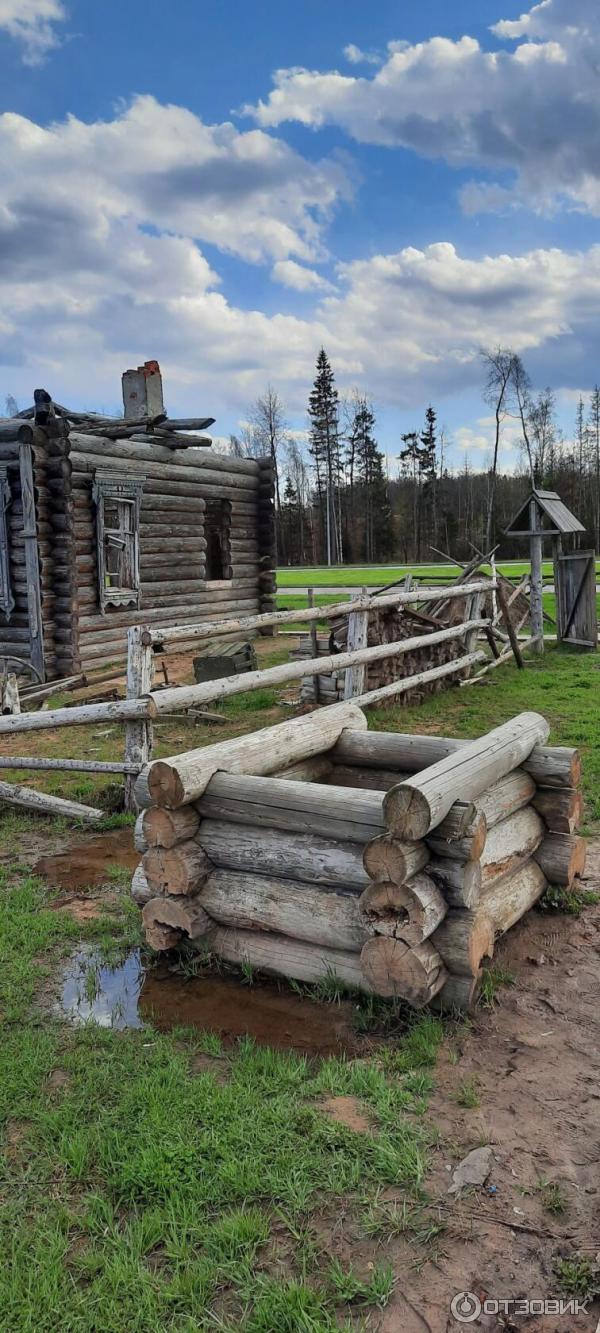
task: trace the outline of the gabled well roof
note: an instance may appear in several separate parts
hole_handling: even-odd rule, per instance
[[[555,492],[544,491],[533,488],[514,518],[510,522],[505,531],[506,535],[528,535],[531,531],[529,515],[529,507],[531,500],[535,500],[543,514],[549,521],[550,526],[543,530],[549,535],[564,535],[585,532],[585,528]]]

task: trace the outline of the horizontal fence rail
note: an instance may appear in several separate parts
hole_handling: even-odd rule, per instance
[[[383,595],[360,596],[345,602],[334,602],[318,607],[282,611],[211,621],[189,625],[170,626],[160,630],[150,627],[146,627],[146,635],[150,635],[153,643],[165,644],[188,639],[214,636],[284,624],[303,623],[334,618],[355,612],[434,601],[444,601],[473,594],[494,591],[498,585],[492,580],[485,579],[442,589],[425,587],[399,591]]]

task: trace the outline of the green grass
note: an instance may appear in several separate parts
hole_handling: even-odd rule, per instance
[[[466,1109],[475,1109],[480,1105],[479,1082],[476,1076],[471,1076],[462,1083],[459,1087],[456,1097],[458,1105]]]
[[[329,1333],[356,1325],[368,1309],[386,1305],[395,1277],[373,1244],[372,1263],[358,1267],[336,1261],[316,1219],[346,1210],[360,1231],[360,1217],[373,1209],[381,1191],[392,1187],[409,1200],[419,1198],[427,1167],[430,1133],[423,1113],[443,1026],[431,1017],[412,1019],[406,1038],[396,1041],[397,1066],[384,1068],[380,1062],[334,1058],[312,1063],[302,1055],[259,1048],[246,1038],[227,1051],[213,1034],[188,1030],[166,1035],[151,1030],[115,1031],[92,1024],[70,1028],[53,1010],[51,985],[62,960],[83,938],[96,946],[84,984],[92,997],[98,979],[95,958],[129,949],[139,938],[139,914],[125,902],[117,914],[82,926],[52,909],[38,880],[15,867],[0,873],[0,1126],[6,1150],[0,1164],[0,1240],[4,1257],[0,1279],[0,1327],[25,1333],[124,1333],[182,1333],[219,1328],[231,1333]],[[358,1134],[321,1113],[318,1100],[324,1095],[355,1095],[368,1110],[372,1131]],[[218,1072],[193,1073],[195,1055],[218,1057]],[[62,1071],[60,1084],[52,1083],[52,1071]]]
[[[277,584],[279,589],[298,587],[338,586],[357,587],[364,585],[370,587],[383,586],[403,578],[409,573],[420,579],[447,577],[452,580],[459,572],[459,567],[448,563],[413,564],[391,565],[356,565],[280,568],[277,572]],[[511,578],[521,577],[530,571],[529,561],[524,560],[512,562],[500,562],[496,569]],[[552,578],[553,568],[550,560],[543,563],[543,574],[546,579]],[[600,571],[600,559],[595,566]]]

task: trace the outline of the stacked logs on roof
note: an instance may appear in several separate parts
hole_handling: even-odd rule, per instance
[[[238,739],[151,764],[137,787],[146,804],[136,824],[136,845],[144,857],[133,878],[132,894],[142,908],[147,941],[156,950],[170,949],[184,940],[232,962],[313,983],[332,971],[345,984],[422,1007],[437,996],[445,1006],[468,1007],[476,993],[483,957],[492,955],[496,936],[508,930],[540,896],[547,882],[568,884],[583,869],[584,843],[573,835],[581,812],[577,752],[546,748],[547,724],[539,715],[526,713],[474,743],[367,732],[363,713],[351,702]],[[438,746],[438,757],[431,767],[428,741]]]
[[[76,411],[54,402],[45,389],[34,391],[34,407],[23,410],[10,420],[20,427],[28,420],[45,427],[52,422],[62,423],[66,430],[74,429],[78,434],[94,435],[107,439],[138,439],[147,443],[153,440],[158,444],[174,449],[183,449],[193,447],[209,447],[212,443],[211,438],[195,432],[203,432],[213,424],[215,419],[211,417],[169,418],[166,412],[129,419],[85,411]]]

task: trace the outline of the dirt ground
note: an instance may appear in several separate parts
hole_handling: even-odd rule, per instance
[[[451,1313],[452,1297],[467,1290],[483,1300],[549,1299],[560,1295],[554,1268],[558,1257],[580,1255],[592,1265],[600,1261],[600,1006],[597,999],[600,970],[600,904],[575,917],[532,912],[512,930],[497,950],[493,964],[511,971],[515,984],[502,988],[493,1009],[479,1009],[468,1023],[450,1028],[434,1073],[435,1091],[426,1115],[439,1136],[426,1186],[428,1200],[423,1215],[426,1222],[443,1228],[438,1236],[423,1243],[415,1233],[381,1235],[380,1258],[392,1264],[397,1280],[387,1309],[370,1317],[371,1333],[447,1333],[462,1326]],[[596,1300],[585,1313],[555,1315],[483,1314],[469,1326],[485,1330],[526,1329],[528,1333],[589,1333],[600,1328],[600,1303]],[[330,1253],[362,1270],[374,1248],[361,1235],[353,1216],[343,1212],[321,1219],[323,1237]],[[448,1194],[452,1171],[468,1152],[485,1144],[493,1149],[493,1165],[486,1185],[456,1198]],[[109,851],[102,857],[98,839],[76,838],[78,847],[86,846],[87,883],[94,869],[102,880],[107,863],[133,864],[137,857],[125,845],[131,830],[104,835]],[[84,894],[68,879],[74,840],[59,838],[44,850],[64,852],[65,878],[52,879],[66,892],[57,905],[77,914]],[[322,1109],[360,1133],[369,1131],[369,1119],[360,1103],[351,1098],[331,1098]],[[600,889],[600,838],[590,842],[585,887]],[[41,850],[38,839],[23,838],[23,857],[34,862]],[[390,1188],[381,1200],[388,1207],[403,1204],[403,1196]],[[558,1186],[560,1210],[552,1212],[547,1205],[552,1196],[551,1185]],[[465,1084],[471,1094],[465,1106]]]
[[[466,1290],[485,1300],[549,1299],[560,1294],[553,1268],[557,1256],[578,1252],[594,1264],[600,1257],[600,1009],[597,997],[600,974],[600,904],[577,918],[530,913],[502,942],[493,960],[514,974],[514,986],[503,989],[495,1009],[480,1011],[457,1043],[458,1063],[446,1043],[435,1073],[436,1091],[429,1108],[443,1139],[426,1187],[448,1229],[437,1239],[437,1256],[420,1268],[427,1251],[392,1242],[386,1249],[399,1277],[393,1297],[376,1327],[378,1333],[448,1333],[462,1326],[449,1311],[453,1295]],[[600,1327],[600,1303],[590,1302],[587,1313],[537,1316],[484,1314],[467,1326],[478,1330],[526,1329],[528,1333],[587,1333]],[[495,1162],[486,1188],[469,1192],[456,1202],[448,1194],[452,1168],[471,1148],[491,1144]],[[600,838],[590,842],[585,887],[600,888]],[[564,1212],[552,1214],[546,1207],[542,1181],[557,1182],[564,1199]],[[480,1105],[470,1109],[458,1104],[460,1090],[467,1080],[474,1080]]]

